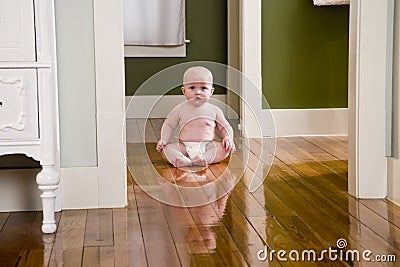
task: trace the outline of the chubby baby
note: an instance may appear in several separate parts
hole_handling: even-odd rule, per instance
[[[233,132],[232,128],[224,116],[222,110],[216,106],[208,102],[214,91],[213,84],[213,75],[206,67],[196,66],[186,70],[183,76],[183,85],[181,89],[187,100],[174,108],[170,113],[164,123],[161,130],[161,138],[158,142],[156,148],[158,152],[162,152],[163,157],[175,167],[194,166],[205,166],[222,161],[227,158],[230,152],[235,152],[236,148],[233,139]],[[169,143],[174,130],[179,126],[179,130],[178,143]],[[217,129],[222,139],[222,142],[215,141]]]

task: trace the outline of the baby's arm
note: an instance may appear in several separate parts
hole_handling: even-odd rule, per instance
[[[234,136],[232,127],[226,119],[222,111],[218,107],[216,116],[217,128],[222,138],[222,145],[225,149],[226,151],[230,151],[235,152],[236,148],[233,139]]]
[[[177,108],[175,108],[168,116],[166,120],[165,120],[161,129],[161,137],[157,144],[156,149],[160,153],[163,149],[168,143],[171,137],[173,132],[177,126],[179,121],[179,112]]]

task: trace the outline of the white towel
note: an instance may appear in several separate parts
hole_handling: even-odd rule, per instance
[[[124,0],[124,37],[125,45],[137,45],[160,46],[172,46],[184,44],[185,36],[185,0]]]
[[[350,0],[313,0],[314,5],[320,6],[333,5],[345,5],[350,4]]]

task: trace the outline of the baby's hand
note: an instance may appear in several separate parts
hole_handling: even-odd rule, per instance
[[[234,143],[233,140],[230,139],[229,136],[225,136],[227,137],[223,138],[222,143],[222,147],[224,147],[226,151],[231,151],[233,154],[236,150],[236,148]]]
[[[163,140],[159,140],[157,144],[156,149],[158,152],[161,152],[165,146],[166,146],[167,142]]]

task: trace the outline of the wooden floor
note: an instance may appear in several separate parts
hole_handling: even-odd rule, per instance
[[[269,172],[268,157],[260,158],[263,150],[271,148],[271,139],[235,140],[239,151],[226,161],[212,166],[201,172],[205,180],[193,179],[193,173],[176,170],[163,162],[154,150],[161,121],[154,120],[147,124],[141,121],[134,122],[128,126],[128,166],[135,178],[190,187],[200,186],[216,180],[223,172],[239,183],[217,200],[203,206],[189,208],[172,206],[161,203],[148,195],[134,182],[128,186],[129,203],[128,208],[64,211],[57,214],[58,229],[56,234],[40,234],[41,212],[22,212],[0,213],[0,266],[200,266],[400,266],[400,263],[383,263],[360,261],[351,262],[351,258],[333,261],[325,253],[322,261],[278,261],[276,252],[272,261],[260,261],[257,256],[262,249],[287,251],[286,258],[291,251],[314,250],[318,253],[329,248],[336,249],[338,239],[344,239],[348,243],[344,250],[372,251],[371,259],[378,255],[395,255],[400,261],[400,208],[385,200],[357,200],[347,194],[347,137],[302,137],[280,138],[276,139],[276,152],[272,167]],[[254,192],[248,191],[250,181],[257,169],[258,161],[262,164],[261,172],[268,175],[262,185]],[[246,150],[250,152],[247,163],[241,158]],[[147,168],[152,168],[159,174],[154,178]],[[146,145],[140,142],[140,136],[146,136]],[[146,164],[146,158],[151,158],[153,165]]]

